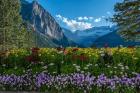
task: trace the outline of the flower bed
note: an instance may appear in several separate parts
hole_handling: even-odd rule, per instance
[[[139,93],[139,89],[140,57],[140,48],[128,47],[130,48],[123,47],[119,47],[117,48],[76,48],[43,48],[21,49],[17,49],[11,50],[1,54],[0,57],[1,62],[0,63],[0,90],[11,90],[34,91],[54,91],[52,90],[59,92],[72,91],[80,93],[81,92],[83,93],[83,91],[95,93],[107,91],[105,92],[109,93],[113,92],[117,93],[121,92],[130,91],[127,93],[133,93],[137,92]],[[28,71],[31,70],[31,72]]]
[[[104,92],[102,91],[111,92],[118,91],[122,92],[125,91],[129,91],[129,93],[133,93],[137,92],[140,85],[140,74],[135,75],[137,76],[132,77],[122,76],[123,77],[113,76],[109,78],[103,74],[102,74],[98,76],[93,76],[89,73],[85,74],[77,73],[69,74],[55,75],[51,75],[45,72],[40,73],[32,75],[32,73],[30,72],[20,76],[14,75],[0,75],[0,85],[1,83],[0,89],[5,90],[9,90],[28,91],[50,91],[57,92],[55,91],[63,92],[67,90],[68,91],[73,91],[77,93],[77,92],[79,93],[84,91],[87,92],[97,91]]]

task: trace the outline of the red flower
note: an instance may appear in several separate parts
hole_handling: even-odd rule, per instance
[[[79,56],[79,58],[81,61],[85,61],[88,60],[88,57],[82,54]]]
[[[78,48],[74,48],[73,50],[72,48],[72,52],[74,52],[78,51]]]
[[[72,56],[72,59],[77,60],[77,59],[81,61],[85,61],[88,60],[88,57],[83,54],[79,55],[76,55]]]
[[[32,62],[33,58],[31,55],[29,57],[28,55],[25,59],[27,60],[25,61]]]
[[[134,46],[128,46],[128,48],[132,48],[132,49],[136,47]]]
[[[32,48],[32,54],[34,55],[38,55],[39,48]]]
[[[67,55],[69,52],[66,50],[64,50],[64,55]]]
[[[39,50],[39,48],[32,48],[32,52],[38,52]]]
[[[80,57],[78,55],[74,55],[73,54],[72,59],[76,60]]]

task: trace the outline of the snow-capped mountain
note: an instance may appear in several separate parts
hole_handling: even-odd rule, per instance
[[[73,32],[66,29],[63,30],[65,35],[70,39],[75,42],[81,45],[86,47],[90,47],[93,43],[94,41],[100,37],[112,32],[114,29],[114,27],[104,26],[100,26],[102,27],[93,27],[93,28],[81,31],[77,31]]]

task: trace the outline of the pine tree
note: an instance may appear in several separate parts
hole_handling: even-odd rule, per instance
[[[113,18],[112,19],[113,22],[117,23],[118,28],[120,33],[123,38],[124,36],[124,39],[129,40],[139,40],[140,38],[140,0],[125,0],[121,3],[118,3],[116,4],[114,9],[115,13]]]
[[[3,51],[4,50],[12,48],[20,48],[29,47],[27,38],[32,37],[26,34],[31,33],[33,32],[27,32],[27,29],[23,26],[23,22],[21,17],[20,14],[20,1],[18,0],[0,0],[0,49],[1,47]],[[32,46],[31,44],[30,48]]]

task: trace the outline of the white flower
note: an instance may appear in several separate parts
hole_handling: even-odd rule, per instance
[[[127,73],[123,74],[126,76],[127,76]]]
[[[139,73],[133,72],[132,73],[132,74],[137,75]]]
[[[85,70],[89,69],[87,68],[89,67],[84,67]]]
[[[7,65],[4,64],[1,66],[5,67]]]
[[[95,64],[95,66],[98,66],[98,64]]]
[[[79,72],[81,70],[78,68],[75,70]]]
[[[53,72],[53,74],[56,74],[56,72]]]
[[[73,66],[76,66],[76,64],[73,64]]]
[[[17,67],[17,66],[15,66],[14,68],[16,71]]]
[[[59,51],[58,54],[62,54],[63,52],[64,51]]]
[[[65,63],[63,62],[65,61],[61,61],[61,64]]]
[[[103,54],[102,52],[101,56],[105,56],[104,52]]]
[[[100,54],[105,52],[103,51],[99,51]]]
[[[23,70],[23,73],[25,73],[25,70]]]
[[[84,71],[81,71],[81,73],[84,73]]]
[[[120,68],[123,70],[126,68],[122,67]]]
[[[43,65],[45,63],[43,62],[39,62]]]
[[[119,73],[123,75],[123,72],[121,72]]]
[[[55,56],[53,55],[52,55],[53,57]]]
[[[54,64],[55,63],[50,63],[49,66],[53,66]]]
[[[130,68],[127,66],[124,67],[128,70]]]
[[[111,74],[114,72],[110,71]]]
[[[80,66],[75,66],[75,67],[80,69]]]
[[[42,67],[45,69],[47,69],[47,66]]]
[[[109,68],[112,66],[108,65],[106,66]]]
[[[123,66],[122,63],[120,63],[117,65],[122,67]]]
[[[92,64],[87,64],[87,67],[92,66]]]

